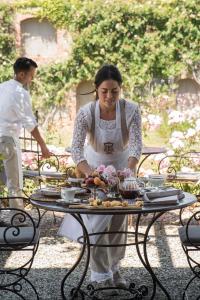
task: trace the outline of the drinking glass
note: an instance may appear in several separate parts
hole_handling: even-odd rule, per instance
[[[150,186],[156,188],[154,189],[159,189],[159,187],[163,186],[165,183],[165,176],[160,174],[151,174],[153,175],[149,175],[149,177],[148,181]]]

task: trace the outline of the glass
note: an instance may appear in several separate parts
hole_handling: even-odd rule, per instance
[[[149,177],[148,181],[150,186],[155,188],[158,189],[160,187],[164,186],[165,182],[165,176],[160,174],[151,174],[153,175],[149,175]]]
[[[139,187],[144,188],[145,188],[148,182],[149,181],[147,177],[140,177],[138,178],[137,179],[137,180]]]
[[[94,200],[98,199],[97,198],[97,188],[94,184],[93,186],[90,186],[89,188],[91,192],[90,198],[92,198]]]

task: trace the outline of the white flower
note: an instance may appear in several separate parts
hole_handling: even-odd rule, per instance
[[[175,150],[169,149],[166,153],[166,155],[171,156],[175,154],[174,151]]]
[[[184,139],[184,135],[183,132],[179,131],[173,131],[171,137],[171,138],[175,138]]]
[[[188,138],[192,137],[196,135],[196,130],[192,128],[189,128],[186,133],[185,136],[187,138]]]
[[[184,142],[181,140],[175,138],[171,138],[169,141],[173,148],[176,149],[183,148],[184,146]]]
[[[185,121],[185,117],[183,113],[179,111],[173,110],[175,111],[172,111],[170,112],[168,117],[169,117],[168,122],[169,126],[171,124],[177,123],[180,123],[184,121]]]
[[[162,118],[158,115],[150,114],[147,116],[148,122],[149,120],[150,125],[160,125],[162,122]]]
[[[196,122],[195,126],[196,125],[195,129],[197,130],[195,131],[200,131],[200,119],[198,119],[197,118]]]

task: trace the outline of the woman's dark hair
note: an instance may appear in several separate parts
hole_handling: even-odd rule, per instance
[[[98,98],[97,89],[101,84],[103,81],[108,80],[113,80],[117,81],[120,86],[121,86],[122,82],[122,77],[120,72],[116,66],[111,64],[105,64],[100,68],[96,74],[94,83],[95,85],[95,90],[94,90],[90,92],[84,93],[79,94],[82,95],[86,95],[94,93],[96,90],[96,99]]]
[[[109,64],[106,64],[101,67],[96,74],[94,84],[95,82],[95,87],[98,88],[103,81],[108,80],[113,80],[117,81],[120,86],[121,86],[122,82],[122,79],[121,74],[117,67],[113,65]]]
[[[15,74],[16,74],[22,71],[28,71],[32,68],[31,67],[37,68],[38,67],[36,62],[29,58],[23,57],[19,57],[15,62],[13,66],[13,67]]]

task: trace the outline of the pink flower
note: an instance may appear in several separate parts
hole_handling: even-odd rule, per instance
[[[103,165],[98,166],[96,170],[100,173],[103,173],[104,172],[106,167],[104,166],[106,165],[101,164]]]
[[[115,166],[109,165],[104,169],[103,174],[104,174],[109,177],[109,176],[116,175],[116,173],[117,173],[115,168],[113,167]]]
[[[118,172],[118,176],[121,176],[125,178],[130,177],[133,175],[133,171],[132,170],[128,168],[124,168],[123,170],[119,170]]]
[[[28,169],[35,170],[33,169],[38,169],[37,158],[37,154],[33,152],[26,152],[22,153],[22,162],[23,166],[27,168]]]

